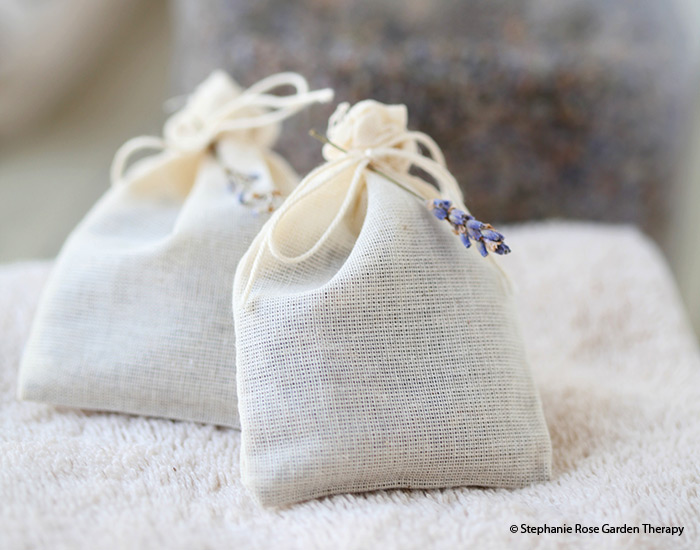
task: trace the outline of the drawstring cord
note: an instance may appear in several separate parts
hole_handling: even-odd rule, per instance
[[[147,136],[136,137],[123,144],[115,154],[110,172],[113,185],[123,179],[125,169],[132,155],[143,150],[166,150],[178,153],[192,153],[205,150],[223,133],[258,129],[271,126],[295,114],[314,103],[327,103],[333,99],[333,90],[327,88],[311,91],[307,82],[300,74],[290,72],[273,75],[258,82],[246,90],[241,92],[225,73],[216,72],[189,97],[187,105],[168,119],[164,126],[163,137]],[[294,92],[285,96],[272,95],[268,92],[283,86],[294,87]],[[222,93],[229,97],[221,106],[214,103]]]

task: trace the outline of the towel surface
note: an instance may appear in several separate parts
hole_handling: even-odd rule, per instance
[[[634,229],[602,225],[546,223],[507,228],[506,236],[515,253],[501,260],[517,286],[517,302],[534,377],[540,392],[553,444],[553,481],[517,490],[465,488],[428,491],[385,491],[363,495],[340,495],[279,510],[260,510],[240,484],[238,431],[190,423],[73,410],[15,401],[17,367],[49,264],[38,262],[0,266],[0,548],[165,548],[172,549],[285,548],[390,549],[535,547],[700,548],[700,354],[669,272],[658,250]],[[639,533],[522,534],[522,528],[577,526],[602,529],[604,525],[638,527]],[[682,534],[644,533],[644,525],[684,528]]]

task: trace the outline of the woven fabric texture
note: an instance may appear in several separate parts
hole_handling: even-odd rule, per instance
[[[239,265],[234,286],[238,393],[242,429],[241,452],[241,480],[263,505],[279,506],[331,494],[394,488],[433,488],[471,485],[514,488],[549,479],[551,464],[551,446],[538,395],[532,381],[508,283],[495,263],[468,249],[414,197],[377,174],[364,170],[355,195],[349,195],[356,167],[342,168],[321,187],[306,179],[262,231]],[[347,117],[359,131],[337,133],[360,136],[360,146],[374,145],[368,128],[383,115],[370,108],[366,117]],[[333,225],[330,221],[349,196],[347,213]],[[388,135],[378,129],[376,133],[384,143]],[[397,117],[398,130],[406,124]]]
[[[117,181],[74,231],[62,248],[40,304],[19,374],[19,398],[60,405],[158,416],[238,427],[235,376],[235,344],[231,306],[231,281],[239,260],[268,216],[241,204],[225,170],[256,175],[254,188],[289,193],[298,179],[287,163],[268,149],[278,133],[279,120],[245,129],[254,116],[277,116],[258,107],[233,110],[239,103],[261,101],[259,95],[241,95],[241,90],[223,73],[215,73],[191,96],[186,107],[167,122],[164,145],[156,138],[134,138],[115,156],[115,165],[123,165],[132,151],[151,146],[163,146],[164,152],[138,162],[123,181]],[[294,74],[293,82],[304,80]]]

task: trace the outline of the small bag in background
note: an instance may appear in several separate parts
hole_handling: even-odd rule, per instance
[[[235,345],[231,306],[231,280],[239,260],[268,217],[267,211],[296,185],[298,178],[288,163],[270,150],[280,130],[280,121],[317,102],[331,101],[331,90],[311,91],[302,76],[290,72],[272,76],[243,91],[224,72],[215,72],[189,97],[185,106],[165,123],[163,139],[143,137],[128,141],[116,155],[112,175],[113,185],[70,235],[59,255],[41,301],[19,373],[19,398],[60,405],[238,426],[235,375]],[[121,174],[130,154],[148,148],[163,149],[160,154],[138,161],[124,178]],[[292,95],[270,95],[272,89],[293,86]]]
[[[242,433],[241,468],[243,482],[263,505],[280,506],[326,495],[394,488],[439,488],[469,485],[512,488],[547,480],[551,469],[551,445],[541,406],[528,366],[507,279],[488,252],[507,253],[502,236],[454,206],[462,203],[460,188],[444,166],[442,152],[427,135],[406,130],[407,108],[365,101],[349,109],[343,104],[330,121],[328,138],[345,151],[324,146],[325,164],[310,173],[266,224],[238,266],[234,284],[234,310],[237,345],[237,380]],[[412,166],[422,169],[436,181],[441,192],[408,172]],[[436,216],[461,227],[460,239]],[[438,199],[432,214],[425,203]],[[433,159],[418,153],[422,146]]]

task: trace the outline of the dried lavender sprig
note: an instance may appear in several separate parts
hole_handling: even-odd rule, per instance
[[[283,199],[281,192],[275,189],[267,191],[254,191],[252,188],[259,179],[260,175],[256,173],[245,173],[227,166],[218,149],[213,143],[209,148],[209,152],[215,157],[223,170],[226,177],[230,191],[235,194],[239,204],[245,206],[257,214],[272,213],[281,203]]]
[[[472,216],[452,205],[451,200],[437,199],[428,202],[428,206],[438,220],[446,220],[451,226],[454,232],[458,235],[466,248],[471,247],[472,240],[482,256],[485,257],[491,252],[501,255],[509,254],[511,250],[504,242],[504,235],[494,230],[492,226],[477,220]]]
[[[266,213],[270,213],[274,212],[281,202],[282,198],[281,192],[277,190],[273,190],[268,192],[256,192],[247,190],[243,190],[237,193],[237,196],[239,203],[252,209],[259,214]]]
[[[259,192],[249,189],[259,178],[259,174],[246,174],[225,166],[223,168],[227,178],[230,191],[235,192],[239,203],[251,209],[260,214],[273,212],[277,207],[281,201],[281,195],[280,191],[276,190],[265,192]]]

